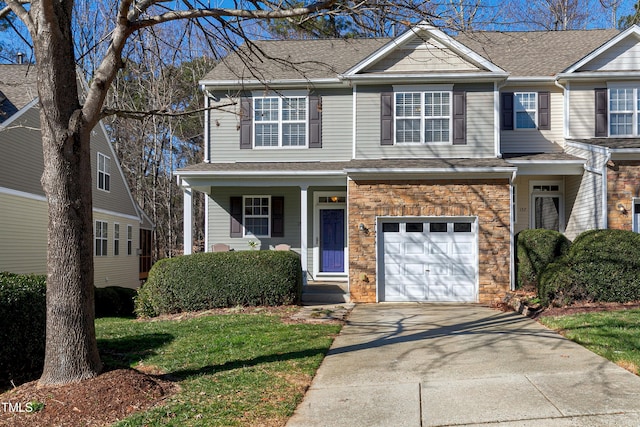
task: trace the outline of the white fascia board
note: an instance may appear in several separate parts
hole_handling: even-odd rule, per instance
[[[463,82],[473,81],[478,82],[491,82],[504,80],[508,77],[508,73],[492,73],[488,72],[458,73],[451,72],[447,73],[422,73],[416,74],[384,73],[350,75],[344,74],[339,77],[349,81],[372,83],[381,83],[390,84],[390,81],[402,82],[403,84],[414,83],[422,83],[429,81]]]
[[[505,85],[523,85],[541,83],[546,83],[551,84],[555,83],[556,79],[554,76],[511,76],[507,78]]]
[[[628,37],[632,34],[640,38],[640,29],[637,25],[633,25],[624,31],[620,33],[598,48],[565,70],[561,75],[573,73],[580,68],[603,53],[622,40]]]
[[[351,78],[390,53],[390,52],[417,35],[420,31],[425,31],[429,33],[431,37],[451,49],[464,58],[492,72],[499,73],[504,73],[505,71],[499,67],[457,41],[435,27],[423,21],[423,22],[408,30],[388,43],[344,73],[344,78]]]
[[[608,154],[610,150],[608,148],[590,144],[570,140],[566,140],[565,145],[576,148],[582,149],[590,152],[594,152],[602,154]]]
[[[109,210],[97,208],[93,208],[93,212],[96,213],[100,213],[106,215],[115,216],[132,220],[133,221],[142,222],[142,217],[138,216],[131,215]]]
[[[0,131],[5,129],[11,125],[16,120],[29,110],[34,107],[38,104],[39,98],[35,98],[27,104],[21,109],[11,116],[4,122],[0,126]]]
[[[309,176],[317,176],[321,177],[326,176],[344,176],[346,175],[344,171],[331,170],[327,171],[306,171],[302,170],[298,171],[241,171],[200,171],[186,172],[174,171],[173,174],[180,178],[199,177],[286,177]]]
[[[412,174],[442,174],[471,173],[492,173],[511,174],[518,169],[515,167],[471,167],[449,168],[443,167],[445,168],[349,168],[345,169],[346,173],[350,175],[359,174],[395,174],[399,175]]]
[[[557,74],[557,81],[575,81],[582,80],[580,81],[595,80],[636,80],[640,78],[640,72],[636,71],[614,72],[599,72],[594,71],[594,72],[563,73]]]
[[[513,164],[518,167],[517,176],[548,175],[582,175],[584,170],[585,162],[581,161],[582,162],[562,163],[559,162],[555,163],[515,163]]]
[[[294,88],[296,87],[307,88],[311,85],[316,86],[320,85],[325,86],[335,86],[340,87],[344,86],[344,82],[335,76],[330,78],[306,79],[259,80],[255,79],[239,80],[202,80],[198,82],[203,91],[208,88],[223,89],[259,89],[267,86],[272,88],[277,87],[285,87]]]

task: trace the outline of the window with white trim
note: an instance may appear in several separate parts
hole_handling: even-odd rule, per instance
[[[108,223],[104,221],[96,220],[95,223],[95,230],[94,234],[95,238],[95,256],[107,256],[108,236]]]
[[[396,143],[426,143],[451,142],[451,124],[452,104],[450,91],[427,91],[423,92],[395,92],[395,133]]]
[[[119,254],[120,232],[120,228],[118,223],[114,223],[114,245],[113,250],[114,252],[114,256],[118,256]]]
[[[281,97],[274,96],[270,97],[254,97],[254,147],[258,148],[273,147],[307,147],[307,138],[308,98],[304,96]]]
[[[243,214],[244,236],[265,237],[270,237],[270,214],[271,200],[270,196],[243,196]]]
[[[110,158],[102,153],[97,153],[97,188],[106,191],[110,191]]]
[[[127,255],[132,255],[133,253],[133,246],[132,248],[133,240],[133,229],[132,225],[127,225]]]
[[[535,129],[537,126],[537,92],[514,92],[514,121],[515,129]]]
[[[640,120],[637,119],[640,112],[640,101],[637,88],[609,88],[609,132],[610,136],[636,136],[640,135]]]

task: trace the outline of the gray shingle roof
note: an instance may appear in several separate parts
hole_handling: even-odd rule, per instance
[[[563,71],[617,35],[619,30],[577,30],[555,31],[519,32],[474,32],[459,35],[456,40],[505,70],[513,76],[552,76]]]
[[[0,90],[6,99],[2,100],[0,95],[0,124],[37,97],[36,80],[36,71],[35,66],[31,65],[7,64],[0,64]]]
[[[236,53],[231,54],[206,75],[203,80],[243,80],[302,79],[336,78],[338,74],[346,71],[384,45],[390,39],[322,39],[318,40],[284,40],[256,41],[249,45],[242,45]]]
[[[204,80],[234,80],[312,79],[333,78],[359,63],[387,43],[391,39],[323,39],[321,40],[288,40],[254,41],[251,46],[245,44],[236,52],[231,54],[205,76]],[[536,32],[477,32],[460,34],[455,39],[509,73],[513,76],[552,76],[561,72],[617,35],[618,30],[579,30]]]

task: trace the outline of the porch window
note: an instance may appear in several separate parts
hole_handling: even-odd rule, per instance
[[[256,97],[254,101],[254,146],[263,148],[272,147],[307,147],[307,112],[308,108],[307,97]]]
[[[269,237],[270,233],[269,225],[270,223],[270,196],[244,196],[244,209],[243,220],[245,232],[245,236],[265,237]]]
[[[97,185],[98,189],[106,191],[110,191],[110,158],[106,156],[101,153],[98,153],[97,162],[97,174],[98,172],[97,181]]]
[[[95,256],[107,256],[108,226],[107,222],[97,220],[95,223],[95,233],[94,231],[95,239]]]
[[[428,92],[395,92],[395,137],[397,143],[428,143],[451,142],[451,91],[430,91]]]
[[[230,224],[230,238],[253,237],[284,237],[284,197],[280,196],[256,195],[246,195],[244,196],[231,196],[229,202]]]

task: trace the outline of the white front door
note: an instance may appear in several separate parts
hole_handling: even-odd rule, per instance
[[[380,299],[386,301],[446,301],[469,302],[477,301],[478,260],[477,255],[477,226],[475,220],[468,218],[460,219],[452,218],[406,219],[395,220],[391,218],[386,218],[380,223],[382,253],[381,276],[383,280],[379,290]]]

